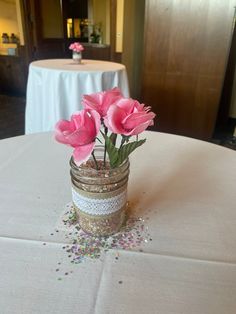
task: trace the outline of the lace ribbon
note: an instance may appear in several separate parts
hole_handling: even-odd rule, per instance
[[[126,189],[117,195],[107,198],[102,199],[100,198],[90,198],[80,194],[73,188],[72,189],[72,198],[73,202],[78,209],[85,213],[92,215],[107,215],[115,212],[121,209],[126,203],[127,195],[127,191]],[[101,193],[98,194],[101,195]]]

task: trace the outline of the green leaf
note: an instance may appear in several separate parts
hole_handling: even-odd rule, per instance
[[[102,132],[101,132],[105,140],[106,149],[109,157],[110,162],[110,166],[113,168],[117,167],[123,163],[134,150],[140,146],[145,143],[146,139],[141,140],[128,143],[119,148],[119,149],[114,146],[113,142],[114,138],[112,133],[109,138],[107,135]]]
[[[119,158],[118,149],[113,145],[112,141],[109,137],[105,135],[104,137],[105,139],[105,143],[108,155],[109,155],[110,164],[112,168],[115,168],[118,160]]]
[[[118,152],[119,158],[116,163],[117,165],[117,166],[123,163],[134,150],[140,146],[145,143],[146,139],[142,139],[144,140],[135,141],[122,146],[119,150]]]

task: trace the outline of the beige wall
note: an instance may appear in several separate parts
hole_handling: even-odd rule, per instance
[[[20,4],[20,0],[0,0],[0,54],[8,54],[8,48],[16,48],[17,44],[14,43],[10,43],[6,44],[2,43],[2,33],[7,33],[9,37],[10,37],[12,33],[13,33],[18,37],[20,45],[24,45],[24,37],[21,12]]]
[[[110,11],[111,13],[110,6],[110,0],[106,0],[106,30],[104,38],[104,43],[106,44],[110,44],[110,14],[111,16]]]
[[[19,35],[20,44],[23,45],[25,44],[24,37],[23,25],[22,18],[22,17],[21,0],[16,0],[16,15],[17,23],[18,27]]]
[[[60,0],[41,0],[42,17],[43,21],[43,37],[46,38],[63,38],[63,26],[62,17],[61,13]]]
[[[145,5],[145,0],[130,0],[128,1],[124,1],[124,19],[123,42],[123,47],[122,62],[126,67],[129,81],[131,98],[140,99],[141,76],[142,64],[143,42],[144,21]]]
[[[13,33],[19,37],[19,32],[17,20],[16,4],[15,1],[12,1],[0,0],[0,36],[2,36],[2,33],[8,33],[9,36]]]
[[[93,24],[96,24],[101,23],[102,35],[102,43],[106,44],[110,44],[110,1],[108,0],[93,0]]]

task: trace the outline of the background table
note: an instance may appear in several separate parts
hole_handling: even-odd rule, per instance
[[[129,89],[126,70],[125,66],[121,64],[112,62],[91,60],[83,60],[81,65],[75,64],[72,59],[52,59],[48,60],[41,60],[30,63],[27,88],[25,123],[25,134],[48,131],[53,130],[56,122],[60,119],[69,119],[72,113],[78,110],[82,109],[81,100],[83,95],[102,91],[110,89],[114,87],[119,87],[125,97],[129,97]]]
[[[146,132],[144,136],[148,141],[131,155],[131,171],[128,190],[132,206],[144,220],[151,238],[138,249],[118,252],[111,250],[96,260],[89,260],[77,265],[71,265],[66,253],[62,248],[63,244],[68,242],[62,232],[54,233],[65,204],[71,201],[69,169],[70,148],[55,142],[51,133],[34,134],[0,141],[0,213],[1,217],[0,222],[0,302],[1,314],[38,313],[46,314],[101,313],[190,314],[236,314],[236,197],[235,193],[236,175],[236,155],[235,151],[208,143],[179,136],[158,133]],[[63,272],[74,271],[61,280],[57,280],[57,267]],[[119,254],[119,259],[114,258]]]

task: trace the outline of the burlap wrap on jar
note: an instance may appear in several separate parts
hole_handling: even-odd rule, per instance
[[[110,163],[106,162],[105,170],[100,167],[100,171],[90,167],[95,164],[92,159],[78,167],[75,163],[72,156],[70,162],[71,169],[72,197],[73,205],[77,213],[80,227],[86,232],[98,236],[106,236],[118,232],[124,221],[125,217],[127,202],[127,188],[129,172],[129,160],[127,159],[123,164],[116,168],[112,169],[108,168]],[[98,161],[99,165],[104,164],[103,159],[103,148],[96,148],[96,158]]]

